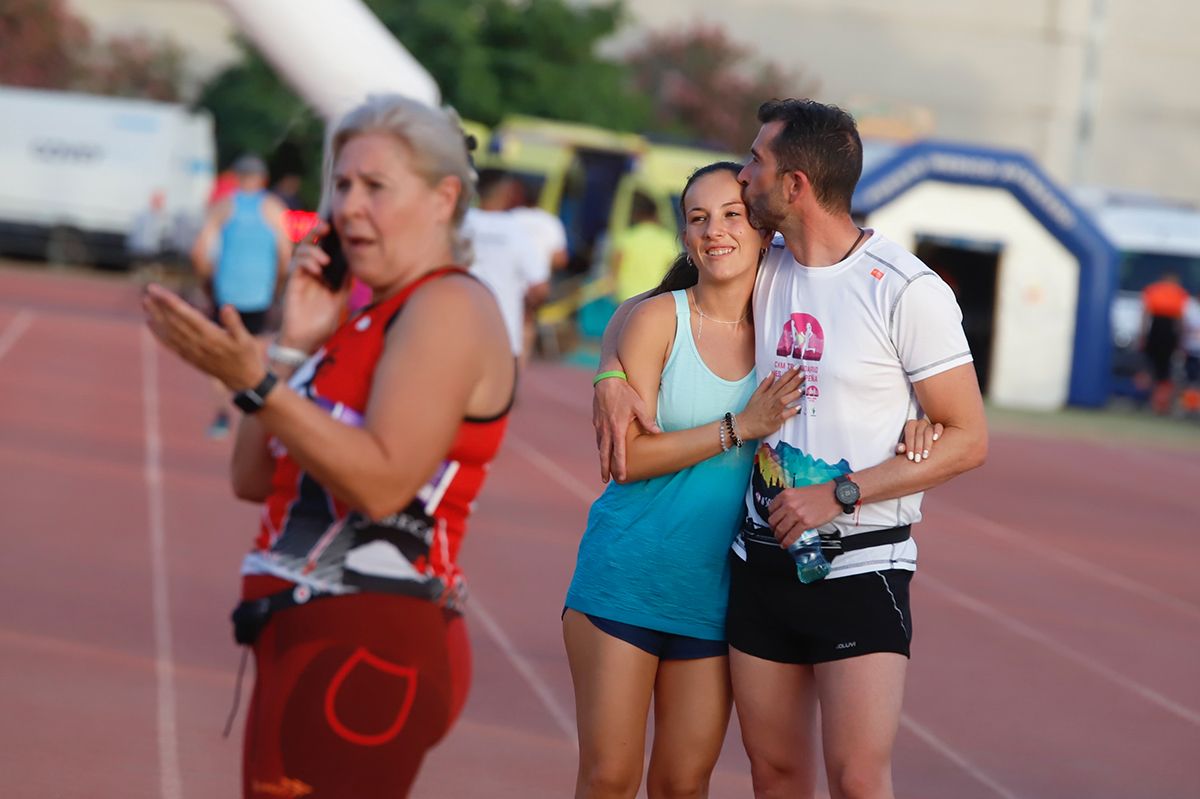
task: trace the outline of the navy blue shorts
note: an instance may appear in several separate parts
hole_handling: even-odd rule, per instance
[[[728,655],[728,645],[725,641],[709,640],[651,630],[647,628],[602,618],[585,613],[586,618],[597,628],[605,633],[628,643],[662,660],[686,660]]]

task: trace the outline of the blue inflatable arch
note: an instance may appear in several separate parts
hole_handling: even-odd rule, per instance
[[[926,140],[902,147],[863,175],[854,195],[853,212],[867,216],[925,180],[967,185],[995,187],[1009,191],[1079,262],[1079,291],[1068,401],[1072,405],[1101,406],[1107,401],[1111,387],[1112,337],[1110,327],[1110,309],[1117,284],[1118,253],[1091,220],[1030,158],[1020,153],[940,141]]]

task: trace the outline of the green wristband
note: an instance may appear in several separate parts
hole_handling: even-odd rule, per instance
[[[597,374],[593,380],[593,386],[595,386],[601,381],[608,378],[617,378],[627,381],[627,376],[625,372],[620,370],[608,370]]]

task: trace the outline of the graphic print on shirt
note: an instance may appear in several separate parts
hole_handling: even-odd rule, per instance
[[[290,574],[300,574],[326,589],[339,586],[361,590],[378,590],[433,599],[441,597],[452,603],[454,596],[442,597],[448,587],[437,575],[432,561],[449,562],[446,537],[434,514],[459,470],[459,463],[450,459],[442,462],[405,508],[375,522],[336,499],[306,472],[298,472],[295,492],[281,529],[273,531],[268,557],[274,567]],[[322,395],[318,387],[321,374],[336,366],[339,346],[335,343],[323,349],[300,368],[289,382],[295,392],[310,400],[336,420],[353,427],[363,427],[366,418],[352,408]],[[272,438],[272,453],[277,459],[286,456],[286,448]],[[369,326],[356,324],[355,330],[362,333]]]
[[[819,383],[819,362],[824,354],[826,342],[824,329],[816,317],[802,312],[792,312],[784,322],[775,354],[789,361],[777,360],[773,366],[777,376],[796,365],[790,361],[799,361],[803,374],[805,387],[801,413],[810,416],[816,416],[816,400],[820,396]]]
[[[825,336],[820,322],[814,317],[805,313],[792,313],[785,322],[776,351],[778,355],[808,361],[820,361],[824,350]]]
[[[854,470],[844,457],[833,465],[812,456],[782,440],[774,447],[764,441],[757,451],[751,477],[754,507],[761,519],[765,520],[769,517],[771,501],[784,489],[824,483],[830,481],[839,475],[849,474]]]
[[[459,471],[459,462],[445,459],[405,508],[375,521],[336,500],[307,474],[301,471],[297,495],[289,506],[283,532],[272,544],[269,556],[275,565],[292,574],[301,574],[320,586],[396,593],[428,599],[443,599],[453,605],[454,596],[443,596],[450,587],[440,578],[436,566],[450,562],[445,526],[434,516],[442,500]],[[337,419],[352,426],[362,426],[363,416],[310,390],[310,398]]]
[[[456,560],[468,517],[507,427],[507,413],[490,420],[461,419],[449,450],[404,507],[379,520],[354,510],[302,469],[280,441],[272,439],[268,447],[275,460],[271,489],[264,505],[255,546],[243,561],[243,576],[273,576],[314,590],[335,593],[366,591],[407,595],[436,602],[449,609],[457,609],[465,598],[465,582]],[[359,310],[336,330],[321,349],[296,370],[288,386],[341,424],[363,428],[376,372],[384,353],[388,330],[413,292],[426,282],[451,274],[466,274],[464,269],[449,265],[424,275],[390,298]],[[259,589],[247,585],[243,590],[253,595]]]

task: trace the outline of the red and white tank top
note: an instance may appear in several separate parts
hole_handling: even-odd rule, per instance
[[[275,438],[269,443],[276,461],[271,490],[263,511],[259,536],[243,563],[243,598],[257,598],[293,583],[333,593],[372,591],[418,596],[455,609],[462,598],[464,583],[456,561],[471,508],[507,427],[507,409],[492,419],[464,419],[448,454],[405,509],[375,522],[338,500],[293,460]],[[387,330],[413,292],[425,282],[449,274],[467,274],[461,269],[449,266],[421,277],[388,300],[361,310],[340,327],[314,356],[293,375],[288,385],[344,424],[362,426],[376,366],[383,350]]]

